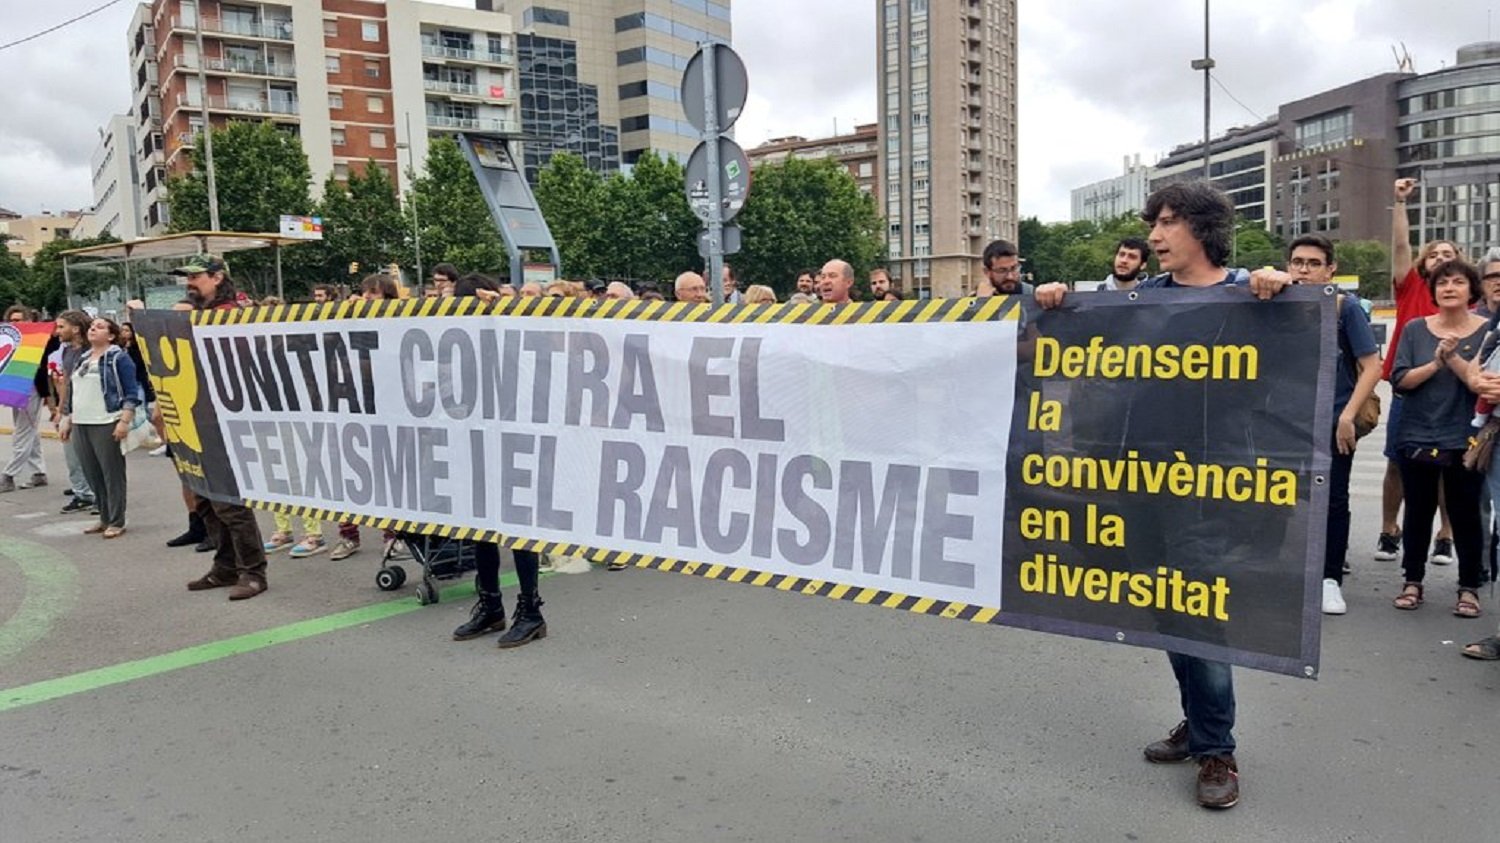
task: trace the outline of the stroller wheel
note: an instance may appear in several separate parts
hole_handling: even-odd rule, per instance
[[[399,566],[391,566],[380,569],[377,574],[376,582],[379,589],[385,591],[393,591],[399,589],[404,583],[406,579],[406,574],[403,568]]]
[[[440,598],[436,588],[429,582],[425,580],[417,585],[416,595],[420,605],[429,605],[438,603]]]

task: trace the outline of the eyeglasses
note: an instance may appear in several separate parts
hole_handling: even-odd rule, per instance
[[[1292,258],[1289,262],[1289,267],[1297,269],[1307,269],[1316,270],[1324,268],[1327,264],[1323,260],[1317,259]]]
[[[995,267],[985,268],[986,273],[1002,277],[1006,277],[1019,276],[1021,272],[1021,266],[1013,266],[1005,268]]]
[[[1483,275],[1481,280],[1486,282],[1491,281],[1495,281],[1500,280],[1500,273],[1488,273]]]

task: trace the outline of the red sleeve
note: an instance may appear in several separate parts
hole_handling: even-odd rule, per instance
[[[1437,310],[1430,289],[1425,281],[1413,266],[1402,280],[1394,293],[1397,315],[1387,346],[1387,353],[1383,365],[1382,379],[1389,380],[1395,356],[1394,351],[1400,339],[1403,326],[1413,319],[1435,314]]]

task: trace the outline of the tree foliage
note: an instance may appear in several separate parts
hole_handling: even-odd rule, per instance
[[[1386,299],[1391,297],[1391,274],[1389,249],[1386,244],[1374,240],[1341,242],[1334,245],[1339,275],[1353,275],[1359,277],[1359,294],[1370,299]]]
[[[244,232],[277,232],[281,214],[306,215],[313,208],[309,193],[311,173],[299,139],[268,121],[254,122],[237,121],[213,130],[215,177],[221,230]],[[202,169],[201,142],[189,153],[192,170],[168,180],[168,195],[171,231],[210,230],[206,172]]]
[[[6,247],[5,241],[9,239],[7,235],[0,235],[0,308],[18,302],[25,303],[21,297],[26,284],[27,274],[27,266],[21,258]]]
[[[413,214],[420,227],[420,245],[424,270],[440,262],[452,263],[463,272],[504,273],[508,265],[508,253],[468,162],[456,142],[449,138],[434,138],[429,146],[424,171],[413,183],[412,195],[407,203],[405,226],[410,231],[413,227]]]
[[[235,121],[222,128],[211,128],[214,151],[215,181],[221,230],[236,232],[278,232],[281,215],[308,215],[314,206],[309,194],[311,172],[299,138],[267,121],[256,122]],[[201,140],[189,153],[191,170],[167,181],[171,231],[198,231],[212,228]],[[238,253],[229,262],[236,283],[253,294],[273,290],[275,257],[268,249]],[[283,252],[283,274],[294,279],[317,271],[320,256],[317,247],[301,246]]]
[[[17,298],[29,306],[55,314],[66,308],[66,294],[69,278],[73,294],[80,298],[90,298],[105,290],[124,284],[124,275],[118,264],[94,269],[73,262],[65,279],[62,252],[90,246],[119,242],[118,238],[109,233],[92,238],[55,240],[44,245],[35,254],[22,282],[17,289]]]
[[[885,257],[884,227],[873,198],[859,190],[858,184],[844,165],[832,159],[806,160],[793,158],[782,162],[766,164],[755,169],[750,194],[743,210],[735,221],[743,231],[744,251],[727,259],[739,272],[741,289],[750,284],[770,285],[783,298],[794,289],[798,272],[817,268],[832,258],[849,261],[861,283]]]
[[[352,170],[346,182],[331,175],[326,179],[318,213],[323,219],[322,265],[326,278],[338,278],[347,273],[351,263],[358,262],[363,270],[373,270],[393,262],[407,265],[411,254],[410,241],[411,228],[401,208],[395,185],[385,169],[368,160],[364,167]]]
[[[556,155],[539,174],[536,192],[538,204],[559,247],[565,275],[576,278],[605,278],[635,281],[669,281],[681,272],[702,266],[696,244],[700,224],[688,206],[682,190],[683,168],[676,160],[648,152],[639,157],[630,175],[616,174],[606,178],[588,168],[580,157],[566,153]]]
[[[1119,241],[1127,237],[1146,237],[1147,228],[1138,215],[1127,214],[1108,220],[1045,224],[1033,217],[1020,220],[1017,246],[1025,262],[1025,271],[1035,283],[1058,281],[1069,282],[1102,280],[1112,272],[1114,252]]]

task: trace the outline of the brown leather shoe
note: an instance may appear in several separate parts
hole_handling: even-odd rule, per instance
[[[243,600],[253,598],[266,590],[268,586],[265,580],[247,576],[242,576],[229,592],[228,599],[232,601]]]
[[[187,584],[188,591],[199,591],[220,588],[232,587],[236,584],[234,580],[230,579],[222,579],[212,571],[202,577]]]
[[[1188,727],[1185,719],[1170,731],[1167,737],[1147,745],[1144,749],[1145,758],[1150,762],[1162,764],[1173,763],[1180,763],[1188,760],[1190,756],[1188,749]]]
[[[1196,794],[1199,804],[1205,807],[1215,809],[1227,809],[1236,805],[1239,800],[1239,784],[1237,763],[1232,755],[1225,756],[1208,756],[1200,759],[1196,785]]]

